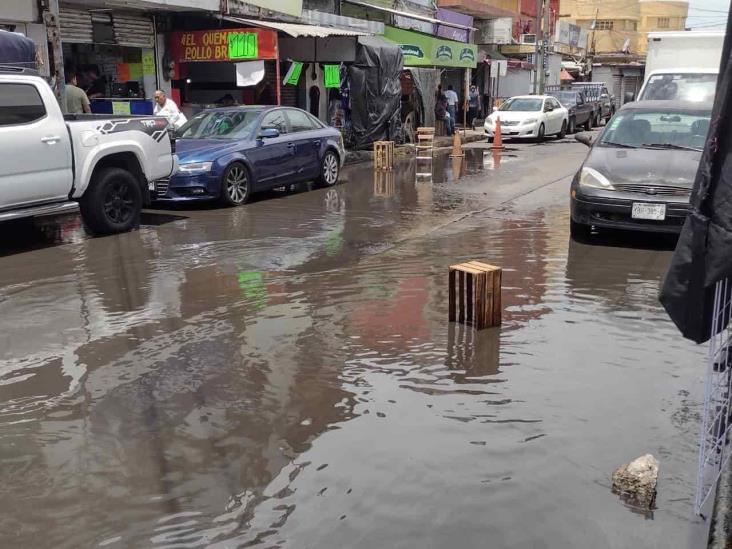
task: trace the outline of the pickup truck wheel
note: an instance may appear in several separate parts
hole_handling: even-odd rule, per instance
[[[250,184],[248,170],[243,164],[236,162],[227,167],[222,178],[222,191],[221,198],[224,204],[231,206],[236,206],[245,204],[249,200],[250,194]]]
[[[85,222],[94,233],[107,234],[123,232],[130,230],[138,223],[142,206],[142,193],[137,179],[129,172],[123,169],[110,167],[101,170],[94,175],[89,187],[83,197],[80,204],[82,215]]]
[[[572,134],[576,133],[576,119],[573,117],[569,119],[569,124],[567,132],[570,134]]]

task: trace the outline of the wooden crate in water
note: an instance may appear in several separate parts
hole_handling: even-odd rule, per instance
[[[379,170],[393,170],[394,143],[391,141],[376,141],[374,144],[374,169]]]
[[[471,261],[465,263],[449,266],[449,321],[463,323],[479,330],[485,328],[501,325],[501,286],[502,270],[498,267],[476,261]]]

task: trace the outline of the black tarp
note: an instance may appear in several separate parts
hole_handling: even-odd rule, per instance
[[[359,37],[355,61],[349,68],[349,74],[351,105],[351,118],[355,147],[360,148],[375,141],[394,139],[400,124],[400,106],[401,92],[400,75],[403,63],[401,49],[396,45],[376,37]]]
[[[714,288],[716,282],[732,276],[732,58],[732,10],[728,20],[715,101],[712,113],[710,129],[697,173],[691,198],[692,211],[685,223],[660,293],[660,300],[671,318],[685,337],[701,344],[710,338],[714,304]]]
[[[6,31],[0,30],[0,64],[10,65],[28,68],[35,68],[36,64],[35,45],[33,41],[19,34]]]

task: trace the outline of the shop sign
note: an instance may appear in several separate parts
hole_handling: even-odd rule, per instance
[[[458,67],[468,67],[472,68],[476,66],[477,50],[475,45],[436,38],[432,36],[404,30],[386,25],[384,33],[384,38],[399,45],[402,51],[405,66],[435,66]]]
[[[417,45],[411,44],[400,44],[400,48],[404,56],[412,56],[421,59],[425,57],[424,51]]]
[[[340,88],[340,65],[324,65],[325,75],[325,88]]]
[[[292,61],[289,69],[285,76],[284,81],[285,85],[291,85],[296,86],[299,81],[303,67],[303,62]]]
[[[155,61],[154,54],[153,50],[143,50],[142,55],[142,69],[143,75],[154,75],[156,71],[155,66]]]
[[[176,62],[217,61],[267,59],[277,59],[277,35],[275,31],[269,29],[247,28],[245,29],[226,29],[184,32],[174,32],[169,35],[169,42],[172,60]]]

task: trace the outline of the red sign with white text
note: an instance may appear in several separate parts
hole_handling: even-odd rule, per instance
[[[278,54],[277,43],[277,34],[274,30],[255,28],[240,28],[236,29],[225,29],[198,31],[174,32],[168,35],[170,49],[172,60],[179,63],[184,62],[213,61],[238,61],[272,59],[277,59]]]

